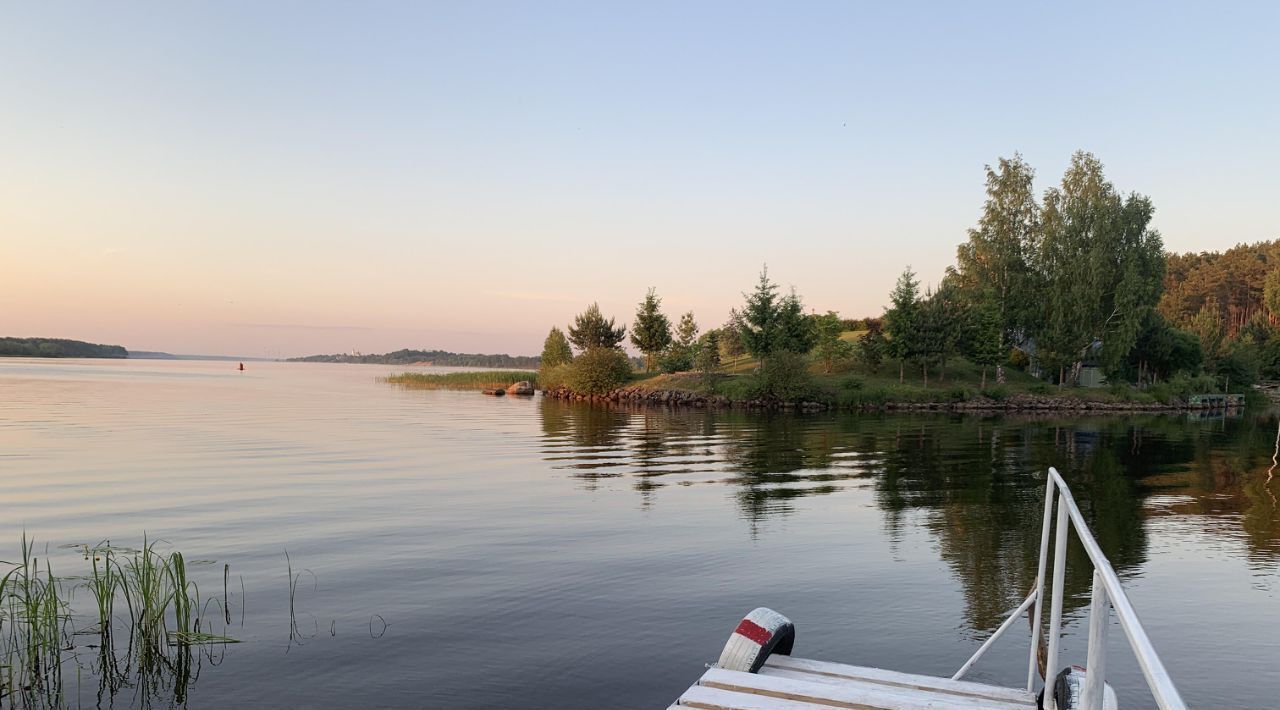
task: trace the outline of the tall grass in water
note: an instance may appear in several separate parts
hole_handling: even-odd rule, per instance
[[[301,630],[298,624],[297,600],[299,584],[304,574],[310,575],[313,586],[313,592],[318,586],[318,579],[312,570],[305,569],[295,574],[288,551],[286,549],[285,554],[289,585],[288,607],[289,611],[289,646],[286,650],[286,654],[295,645],[303,645],[305,641],[312,639],[318,634],[318,621],[312,618],[314,630],[310,633],[306,633]]]
[[[124,687],[138,687],[146,696],[165,692],[181,703],[194,673],[192,646],[235,642],[226,636],[217,633],[205,615],[198,587],[188,576],[188,562],[180,552],[163,553],[144,536],[142,549],[122,548],[103,543],[96,546],[76,545],[90,562],[89,574],[80,582],[94,601],[92,626],[77,630],[67,594],[76,589],[55,576],[47,560],[42,568],[34,554],[34,543],[23,536],[21,562],[7,563],[12,568],[0,578],[0,706],[27,707],[61,707],[63,653],[74,650],[77,635],[97,635],[99,692],[111,694]],[[217,621],[227,618],[225,600],[214,597],[206,605],[218,607]],[[128,613],[119,614],[122,603]]]
[[[115,557],[115,550],[107,546],[103,548],[94,549],[87,555],[92,561],[92,573],[86,584],[95,602],[99,631],[104,634],[110,634],[116,594],[124,591],[125,585],[123,574]]]
[[[143,547],[130,556],[123,565],[123,595],[130,612],[130,630],[144,644],[153,648],[166,644],[234,642],[231,638],[213,633],[212,622],[204,623],[203,610],[198,586],[188,578],[186,561],[181,552],[174,551],[166,555],[156,551],[156,543],[147,541],[145,537]],[[225,599],[221,602],[212,598],[210,602],[225,609]]]
[[[57,699],[61,696],[60,670],[64,643],[64,621],[68,619],[67,607],[60,595],[60,585],[46,559],[43,575],[38,559],[34,554],[34,542],[27,539],[24,533],[21,542],[21,562],[8,564],[12,567],[0,580],[0,700],[12,695],[33,693],[42,698]]]
[[[417,389],[448,389],[471,390],[504,388],[517,382],[526,381],[536,384],[537,372],[523,371],[478,371],[474,372],[459,372],[440,374],[415,373],[409,372],[382,378],[384,382]]]

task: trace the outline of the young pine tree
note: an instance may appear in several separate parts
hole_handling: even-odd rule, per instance
[[[637,310],[631,329],[630,342],[644,355],[646,371],[653,371],[658,356],[673,343],[670,322],[660,309],[661,299],[656,296],[655,289],[650,288]]]
[[[1000,304],[994,300],[988,299],[980,302],[973,307],[968,318],[966,338],[964,344],[965,355],[972,361],[982,367],[981,389],[985,390],[988,368],[997,364],[1006,353],[1003,352],[1003,331]]]
[[[888,337],[888,353],[900,362],[900,384],[904,379],[904,367],[906,360],[916,357],[920,349],[920,327],[919,283],[909,265],[900,276],[890,296],[892,306],[885,311],[884,322]]]
[[[572,351],[563,331],[556,327],[552,327],[545,341],[541,357],[540,366],[547,369],[563,364],[569,363],[573,357]]]
[[[694,318],[694,313],[691,311],[682,315],[676,331],[676,340],[683,348],[691,348],[697,340],[699,328]]]
[[[746,299],[745,305],[738,318],[741,338],[745,351],[763,362],[778,348],[778,322],[780,307],[778,293],[778,286],[770,281],[765,267],[761,272],[756,289],[750,294],[744,294]]]
[[[582,352],[594,349],[610,349],[617,348],[624,338],[626,330],[625,326],[615,327],[613,318],[605,319],[602,315],[597,304],[593,303],[582,313],[576,316],[574,325],[569,327],[568,336],[570,343]]]
[[[713,384],[714,378],[720,368],[720,332],[716,329],[710,329],[697,342],[694,347],[694,366],[701,375],[705,386],[709,387]]]

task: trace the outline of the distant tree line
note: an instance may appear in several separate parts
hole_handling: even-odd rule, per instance
[[[116,345],[93,344],[81,341],[65,339],[0,337],[0,357],[81,358],[101,358],[122,359],[130,356],[124,347]]]
[[[429,363],[436,366],[501,368],[510,369],[537,369],[541,358],[528,356],[513,356],[505,354],[480,354],[456,353],[439,350],[424,350],[402,349],[384,354],[347,354],[317,355],[288,359],[294,362],[319,362],[373,364],[390,364],[401,365],[417,363]]]
[[[1224,252],[1168,254],[1164,290],[1158,306],[1160,313],[1170,322],[1185,328],[1206,307],[1221,324],[1227,337],[1234,338],[1252,321],[1261,317],[1271,324],[1275,323],[1274,309],[1267,305],[1266,294],[1270,278],[1273,283],[1280,276],[1280,240],[1247,245],[1239,245]]]
[[[1168,254],[1164,291],[1158,305],[1159,314],[1163,319],[1191,337],[1199,345],[1206,370],[1223,379],[1231,378],[1244,384],[1260,377],[1280,379],[1280,279],[1280,240],[1235,246],[1223,252]]]

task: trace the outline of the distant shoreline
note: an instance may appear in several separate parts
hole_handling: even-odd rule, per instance
[[[54,359],[68,358],[126,359],[130,356],[124,346],[92,343],[69,339],[34,337],[0,337],[0,357],[20,357]]]
[[[514,356],[505,354],[457,353],[440,350],[423,350],[403,349],[396,351],[379,354],[346,353],[288,358],[286,362],[312,362],[358,364],[372,364],[406,366],[476,367],[496,369],[537,370],[541,362],[540,356]]]

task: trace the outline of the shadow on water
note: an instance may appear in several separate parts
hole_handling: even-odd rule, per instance
[[[1134,573],[1147,559],[1149,520],[1177,515],[1213,534],[1243,540],[1252,564],[1273,567],[1280,559],[1280,476],[1267,474],[1277,450],[1277,414],[1209,418],[1163,415],[1073,417],[849,414],[795,415],[635,408],[544,400],[540,404],[544,459],[591,489],[606,479],[630,480],[645,506],[655,505],[657,491],[665,486],[711,484],[731,487],[750,536],[761,534],[761,523],[772,517],[797,515],[799,499],[836,493],[850,486],[871,487],[891,540],[899,538],[908,526],[923,525],[936,540],[940,554],[962,586],[968,627],[977,633],[993,630],[1034,585],[1046,468],[1056,466],[1067,479],[1097,539],[1121,577]],[[1067,611],[1087,605],[1090,567],[1082,547],[1073,542],[1068,552]]]

